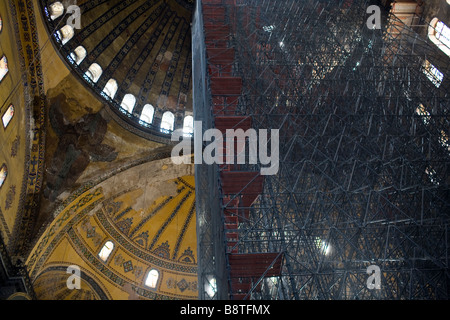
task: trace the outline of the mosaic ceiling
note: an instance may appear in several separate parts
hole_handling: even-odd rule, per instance
[[[168,164],[166,159],[134,167],[108,179],[95,186],[88,184],[71,195],[58,209],[55,219],[48,227],[34,247],[26,263],[28,267],[37,297],[41,300],[66,299],[70,300],[111,299],[115,300],[130,299],[196,299],[198,294],[197,281],[197,256],[195,202],[195,184],[191,165],[180,168]],[[81,281],[79,290],[73,290],[67,286],[67,270],[69,266],[77,266],[81,271]],[[148,276],[153,270],[158,273],[153,285],[148,284]],[[116,181],[123,181],[128,187],[124,189]],[[146,179],[139,179],[143,174],[151,172]],[[110,250],[105,254],[104,249],[108,244]]]

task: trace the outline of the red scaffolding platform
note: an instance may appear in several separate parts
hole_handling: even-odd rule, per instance
[[[230,296],[234,299],[240,299],[249,298],[251,292],[261,290],[261,278],[281,275],[282,253],[239,253],[239,243],[241,239],[239,232],[239,224],[248,221],[250,217],[250,208],[263,190],[264,178],[259,172],[247,171],[236,171],[239,167],[235,163],[231,164],[220,165],[221,175],[222,200],[224,225],[226,244],[226,252],[228,256],[230,284]],[[236,114],[238,102],[242,92],[242,78],[233,76],[233,67],[235,56],[235,50],[229,46],[231,38],[230,26],[227,22],[227,9],[221,4],[232,3],[236,0],[204,0],[203,5],[203,14],[205,30],[205,40],[212,97],[212,110],[215,117],[215,128],[220,130],[224,135],[224,141],[226,141],[226,129],[241,129],[245,131],[252,128],[252,118],[248,116],[240,116]],[[238,139],[234,143],[234,153],[244,152],[238,149]],[[226,146],[224,142],[224,154],[228,161],[233,155],[226,154]],[[241,144],[244,148],[246,144]]]
[[[248,254],[230,253],[229,256],[231,285],[231,295],[234,300],[250,299],[249,293],[253,291],[260,291],[262,278],[280,276],[282,267],[283,254],[279,253],[254,253]]]

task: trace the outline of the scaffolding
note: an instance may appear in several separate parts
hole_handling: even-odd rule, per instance
[[[203,164],[196,165],[198,254],[200,299],[448,299],[450,294],[449,243],[450,200],[449,187],[450,143],[449,139],[450,111],[450,59],[432,43],[406,26],[377,1],[361,0],[206,0],[198,1],[193,26],[194,118],[203,122],[203,128],[279,129],[279,172],[275,175],[260,176],[260,165],[242,164],[208,166]],[[373,4],[381,9],[381,27],[369,28],[367,8]],[[369,287],[369,265],[379,267],[381,284],[379,289]]]

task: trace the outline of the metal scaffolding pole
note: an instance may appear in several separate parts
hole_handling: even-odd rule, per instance
[[[255,129],[279,129],[280,165],[277,175],[266,176],[261,192],[251,205],[239,209],[249,212],[239,223],[234,251],[242,254],[282,252],[281,274],[261,277],[244,297],[254,299],[449,299],[450,288],[448,227],[450,215],[450,140],[450,95],[450,59],[431,42],[422,38],[376,1],[263,0],[217,1],[204,1],[202,5],[223,13],[230,28],[226,48],[233,49],[234,58],[227,75],[242,78],[242,91],[232,109],[227,102],[212,101],[205,110],[227,110],[230,116],[250,116]],[[367,9],[371,4],[381,7],[381,29],[367,27]],[[367,288],[367,267],[377,265],[381,271],[381,289]],[[202,201],[222,204],[223,189],[219,198],[204,197]],[[206,61],[211,67],[217,67],[215,60],[207,54]],[[242,165],[239,170],[246,171],[255,167]],[[209,14],[205,19],[213,19],[222,15]],[[218,172],[225,170],[217,165]]]

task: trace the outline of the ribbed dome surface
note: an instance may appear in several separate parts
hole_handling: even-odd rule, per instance
[[[71,7],[76,1],[41,0],[49,31],[62,55],[87,85],[92,87],[114,112],[114,116],[120,122],[124,121],[153,136],[168,137],[171,131],[185,126],[185,117],[192,115],[191,78],[191,32],[190,25],[192,13],[193,0],[78,0],[75,7]],[[75,18],[77,6],[80,10],[79,27]]]

